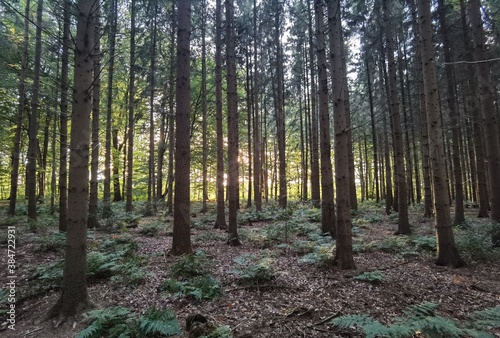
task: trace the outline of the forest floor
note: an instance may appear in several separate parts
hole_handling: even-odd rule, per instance
[[[356,270],[342,271],[331,264],[334,240],[319,233],[320,210],[305,204],[294,204],[285,212],[269,204],[262,213],[243,209],[239,216],[241,246],[231,247],[226,244],[227,232],[214,229],[214,205],[207,214],[200,214],[198,205],[193,205],[192,224],[193,249],[203,262],[203,266],[218,283],[219,296],[212,299],[200,291],[196,301],[196,290],[187,296],[167,293],[162,285],[175,274],[171,269],[179,259],[168,254],[172,241],[172,217],[160,214],[146,217],[121,214],[104,224],[102,229],[89,231],[88,251],[102,251],[106,248],[119,248],[114,244],[132,244],[134,260],[130,262],[133,271],[123,268],[95,274],[88,284],[90,297],[99,309],[120,306],[143,315],[149,307],[174,310],[182,331],[177,337],[189,337],[185,327],[186,317],[199,313],[215,325],[227,328],[225,337],[364,337],[363,331],[353,327],[341,328],[332,324],[331,320],[345,315],[364,314],[387,326],[402,319],[406,307],[427,302],[435,304],[434,318],[449,319],[459,327],[465,327],[474,311],[500,305],[500,251],[489,248],[487,232],[489,221],[475,218],[475,209],[467,209],[467,223],[455,229],[457,245],[468,266],[458,269],[436,266],[434,262],[436,244],[432,220],[423,218],[421,206],[412,207],[410,213],[413,235],[396,237],[397,215],[384,215],[382,206],[365,202],[353,216],[353,229]],[[26,223],[25,216],[1,219],[0,272],[0,337],[73,338],[90,323],[84,314],[71,319],[54,328],[53,321],[43,319],[60,294],[61,265],[54,264],[63,258],[64,236],[57,232],[55,216],[41,216],[37,224]],[[7,239],[7,225],[16,225],[16,308],[15,331],[7,328]],[[120,258],[113,250],[106,251],[104,258],[116,263]],[[494,327],[489,333],[500,338],[500,330]]]

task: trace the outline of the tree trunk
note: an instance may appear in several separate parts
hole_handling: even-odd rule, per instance
[[[167,186],[167,206],[168,214],[173,214],[173,196],[174,174],[174,165],[175,139],[176,131],[175,127],[174,98],[175,100],[174,93],[175,83],[174,70],[176,66],[176,59],[174,56],[175,29],[173,27],[172,32],[170,52],[171,58],[171,63],[170,67],[171,71],[169,79],[169,117],[168,121],[169,135],[169,153],[168,157],[167,180],[166,184]],[[175,22],[175,6],[173,3],[172,8],[172,22]]]
[[[259,107],[260,93],[259,88],[260,84],[259,79],[259,71],[258,48],[259,43],[258,36],[259,36],[257,28],[257,0],[253,0],[253,34],[254,41],[253,62],[254,66],[253,89],[254,118],[253,123],[253,131],[254,153],[253,159],[254,171],[254,194],[256,211],[259,212],[262,210],[262,192],[261,177],[262,173],[261,156],[260,114]]]
[[[460,267],[464,265],[464,261],[460,257],[455,245],[450,213],[450,205],[448,195],[448,188],[446,176],[445,155],[439,103],[437,78],[435,62],[435,52],[432,40],[433,32],[431,20],[430,0],[418,0],[419,30],[421,38],[421,50],[422,68],[426,102],[427,120],[428,131],[429,133],[431,168],[434,187],[434,195],[435,219],[438,248],[436,264],[441,265],[455,267]]]
[[[313,35],[312,12],[310,6],[310,1],[307,1],[308,10],[309,40],[309,64],[311,87],[310,93],[311,97],[311,107],[310,111],[311,119],[311,128],[310,132],[311,136],[311,199],[314,205],[320,206],[320,196],[319,161],[318,138],[318,126],[317,99],[315,75],[315,71],[314,44]]]
[[[470,23],[472,28],[474,61],[476,61],[475,66],[476,74],[478,82],[482,115],[484,127],[486,158],[488,169],[489,184],[491,213],[491,219],[496,226],[492,234],[492,245],[495,247],[500,247],[500,230],[498,230],[498,223],[500,223],[500,179],[500,145],[498,121],[494,103],[494,89],[491,84],[490,67],[489,62],[480,62],[488,59],[485,43],[486,38],[484,37],[480,0],[470,0],[469,5]]]
[[[94,48],[93,71],[92,106],[92,135],[91,168],[90,187],[89,202],[88,227],[90,229],[98,227],[98,219],[97,215],[98,207],[98,183],[99,149],[99,126],[100,104],[100,73],[101,69],[100,52],[100,38],[101,34],[100,27],[100,7],[97,7],[94,14],[95,18]]]
[[[392,24],[390,16],[388,0],[384,0],[383,5],[385,29],[386,47],[388,66],[389,107],[391,117],[393,133],[394,151],[394,170],[396,179],[398,214],[398,227],[397,234],[405,235],[411,232],[408,216],[407,186],[404,161],[404,154],[402,134],[400,117],[399,104],[396,79],[396,66],[394,58],[394,46],[392,28]]]
[[[239,147],[238,140],[238,118],[237,95],[236,63],[235,48],[234,8],[234,0],[226,0],[226,56],[227,73],[226,77],[227,85],[228,143],[228,182],[229,204],[229,235],[228,244],[232,246],[237,246],[241,244],[238,237],[237,226],[238,192],[239,177],[238,158],[238,151]]]
[[[443,47],[447,85],[447,100],[449,112],[449,116],[452,130],[452,158],[455,194],[455,214],[453,224],[456,225],[463,223],[465,221],[464,206],[464,196],[462,182],[462,169],[460,161],[460,134],[459,113],[456,104],[456,91],[453,74],[452,55],[451,45],[448,33],[448,26],[446,16],[446,9],[444,0],[438,0],[438,7],[440,27],[440,32],[443,44]]]
[[[111,183],[112,179],[111,172],[112,148],[111,149],[112,137],[112,114],[113,92],[114,67],[115,61],[115,48],[116,38],[117,16],[117,0],[112,0],[110,8],[109,19],[108,47],[109,53],[108,76],[106,109],[106,120],[105,143],[104,179],[104,194],[103,199],[104,203],[103,212],[103,217],[107,218],[111,216]]]
[[[335,261],[340,269],[355,269],[352,247],[352,232],[350,200],[349,188],[350,184],[349,171],[349,148],[348,144],[349,132],[347,101],[347,85],[345,68],[343,64],[344,60],[342,50],[342,46],[343,42],[340,9],[341,5],[339,0],[327,0],[328,6],[328,20],[330,35],[330,60],[332,73],[334,112],[335,152],[335,166],[337,206],[336,243],[336,250]]]
[[[121,148],[118,143],[118,129],[114,128],[112,131],[112,140],[114,152],[113,153],[113,202],[121,201],[122,197],[120,181],[120,152]]]
[[[322,233],[329,233],[332,237],[336,237],[336,227],[333,185],[333,177],[331,160],[330,133],[330,119],[328,109],[328,82],[326,50],[324,31],[324,23],[323,0],[315,0],[315,14],[317,57],[318,63],[318,87],[320,123],[320,144],[321,166],[321,183],[322,197],[321,201],[322,221],[321,229]],[[334,81],[339,81],[340,77],[334,77]],[[345,99],[339,97],[335,96],[336,100]],[[335,101],[336,107],[339,110],[337,101]],[[342,72],[336,75],[341,76]]]
[[[39,102],[40,80],[41,64],[42,42],[42,24],[43,0],[38,0],[37,11],[37,17],[36,21],[37,25],[36,33],[35,48],[34,73],[33,78],[33,89],[31,105],[31,112],[29,122],[29,139],[28,152],[27,175],[26,179],[28,200],[28,220],[36,220],[37,216],[37,212],[36,208],[37,204],[36,192],[37,152],[37,138],[38,120]]]
[[[206,58],[206,1],[202,0],[201,4],[202,8],[201,18],[202,22],[201,24],[202,36],[202,54],[201,58],[202,66],[202,81],[201,85],[202,105],[202,164],[202,172],[202,208],[201,212],[205,214],[208,210],[207,202],[208,196],[208,170],[207,166],[208,156],[207,133],[207,81]]]
[[[86,279],[86,252],[89,187],[89,144],[90,126],[91,94],[93,78],[92,74],[94,51],[95,18],[93,14],[99,5],[95,0],[78,0],[78,5],[77,31],[76,36],[72,118],[71,124],[69,188],[68,203],[68,225],[62,288],[62,295],[49,312],[49,317],[57,317],[60,323],[66,318],[85,310],[91,306],[87,290]]]
[[[154,108],[156,79],[155,75],[156,67],[156,55],[157,33],[158,0],[154,2],[153,17],[153,25],[151,46],[150,65],[150,74],[149,78],[150,80],[149,87],[150,85],[149,110],[150,108],[149,117],[149,151],[148,162],[149,166],[148,171],[148,191],[146,213],[149,214],[156,214],[156,201],[157,199],[155,187],[155,131]]]
[[[191,111],[190,106],[190,46],[191,24],[191,0],[178,0],[178,7],[177,59],[176,100],[177,109],[176,114],[175,164],[175,179],[174,210],[174,224],[173,233],[172,254],[177,255],[188,254],[192,252],[190,233],[190,118]]]
[[[9,209],[8,214],[14,217],[16,209],[18,186],[19,170],[20,162],[21,140],[23,125],[24,110],[27,108],[25,86],[26,88],[26,72],[28,65],[29,22],[30,0],[27,0],[25,10],[23,37],[23,45],[19,75],[19,88],[18,111],[12,156],[11,188],[9,199]]]
[[[222,9],[221,0],[216,0],[216,35],[215,58],[215,80],[216,102],[216,123],[217,145],[217,214],[214,227],[217,229],[225,229],[227,226],[225,218],[224,177],[224,151],[223,128],[223,120],[222,111],[223,107],[222,98],[222,58],[221,54],[222,44]]]
[[[133,162],[134,144],[135,118],[135,83],[136,43],[135,39],[136,33],[136,0],[131,0],[131,18],[130,41],[130,67],[129,78],[128,101],[128,122],[127,139],[128,143],[127,148],[126,175],[126,211],[130,213],[133,209]]]

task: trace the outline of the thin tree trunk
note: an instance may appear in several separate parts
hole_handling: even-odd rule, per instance
[[[21,140],[23,125],[23,116],[27,107],[25,87],[26,87],[26,72],[28,65],[29,24],[30,0],[27,0],[25,10],[23,37],[23,43],[21,61],[19,76],[19,87],[18,112],[16,124],[16,129],[14,139],[14,145],[12,155],[11,189],[9,199],[9,208],[8,215],[15,216],[18,188],[19,170],[20,162]]]
[[[223,106],[222,99],[222,58],[221,54],[222,44],[222,9],[221,0],[216,0],[216,32],[215,67],[215,75],[216,107],[216,123],[217,145],[217,214],[214,227],[217,229],[225,229],[227,226],[225,218],[224,177],[224,154],[223,131],[223,121],[222,110]]]
[[[201,58],[202,66],[202,81],[201,85],[202,105],[202,167],[202,208],[201,212],[204,213],[208,211],[207,201],[208,197],[208,170],[207,166],[208,156],[207,133],[207,81],[206,58],[206,1],[202,0],[201,4],[202,8],[201,18],[202,22],[201,24],[202,44],[202,54]]]
[[[91,154],[91,174],[90,183],[89,206],[88,220],[87,227],[92,229],[98,227],[97,210],[98,212],[98,177],[99,155],[99,126],[100,104],[100,70],[101,66],[100,55],[100,37],[101,33],[100,28],[100,7],[96,7],[95,16],[94,48],[93,71],[92,106],[92,140],[91,145],[92,149]]]
[[[191,111],[190,106],[190,51],[191,19],[191,0],[178,0],[178,7],[177,59],[176,100],[176,130],[177,128],[175,143],[175,172],[174,217],[174,223],[172,249],[172,254],[177,255],[190,254],[192,250],[190,236],[190,125],[190,115]]]
[[[238,118],[236,68],[234,13],[234,0],[226,0],[226,58],[227,73],[226,77],[227,85],[228,145],[228,179],[229,201],[229,235],[228,244],[232,246],[237,246],[241,244],[238,237],[237,226],[238,193],[239,177],[238,154],[239,147],[238,132]]]
[[[474,61],[480,61],[475,63],[476,76],[478,81],[482,116],[484,126],[486,157],[488,168],[491,214],[491,219],[496,226],[500,221],[500,145],[498,121],[494,103],[493,88],[491,83],[490,66],[488,62],[480,62],[488,59],[485,43],[486,39],[484,35],[480,0],[470,0],[468,6],[470,17],[470,24],[472,28]],[[496,247],[500,247],[500,230],[496,229],[492,233],[492,244]]]
[[[396,72],[394,56],[394,47],[391,18],[390,17],[388,0],[384,0],[383,5],[385,28],[386,47],[388,66],[388,70],[389,104],[393,131],[394,151],[394,170],[396,178],[398,214],[398,229],[397,234],[409,234],[411,231],[408,216],[407,186],[404,161],[404,155],[402,135],[396,78]]]
[[[36,25],[37,23],[35,46],[35,52],[34,67],[31,106],[31,112],[29,122],[29,141],[28,152],[27,175],[26,179],[28,200],[28,220],[37,220],[37,212],[36,208],[37,202],[36,194],[37,150],[37,136],[38,122],[39,102],[40,80],[41,64],[42,42],[42,26],[43,0],[38,0]]]
[[[254,194],[256,211],[258,212],[262,210],[262,192],[261,177],[262,173],[261,156],[260,114],[259,107],[260,93],[259,88],[260,84],[259,73],[258,47],[259,45],[257,25],[257,1],[253,0],[253,37],[254,41],[253,62],[254,66],[253,89],[254,118],[253,123],[253,131],[254,153],[253,159],[254,171]]]
[[[109,49],[108,79],[107,90],[106,113],[105,149],[104,174],[104,191],[103,200],[104,204],[103,211],[103,217],[107,218],[111,216],[111,182],[113,178],[111,174],[112,148],[111,149],[112,139],[112,114],[113,92],[114,67],[115,61],[116,28],[117,26],[117,0],[112,0],[109,16],[108,51]]]
[[[321,203],[322,219],[321,229],[322,233],[329,233],[332,237],[336,237],[336,227],[333,184],[333,178],[331,158],[330,135],[330,121],[328,103],[329,99],[328,90],[328,78],[327,69],[326,48],[324,32],[324,23],[323,0],[315,0],[315,16],[316,38],[318,69],[318,78],[320,125],[320,144],[321,166],[321,186],[322,196]],[[338,108],[338,102],[335,100],[335,109],[345,109],[345,107]],[[343,100],[346,98],[334,96],[336,100]],[[339,81],[340,78],[334,77],[334,81]],[[342,76],[341,72],[335,76]],[[339,90],[345,89],[341,85]],[[334,93],[339,96],[339,91]],[[342,40],[337,38],[338,42]]]
[[[438,7],[441,37],[442,37],[445,66],[447,86],[447,100],[450,120],[452,131],[452,157],[454,184],[455,196],[455,214],[453,224],[457,225],[463,223],[465,220],[464,207],[464,198],[462,182],[462,170],[460,160],[460,150],[459,146],[460,138],[459,136],[460,130],[458,110],[456,106],[456,90],[453,75],[452,54],[450,40],[448,34],[448,26],[446,16],[446,9],[444,0],[438,0]]]
[[[175,29],[173,26],[172,32],[170,50],[171,60],[171,71],[169,81],[169,117],[168,121],[169,135],[169,153],[168,158],[167,181],[166,183],[167,187],[167,206],[168,214],[173,214],[173,197],[174,175],[174,163],[175,141],[176,130],[175,127],[175,120],[174,103],[175,97],[174,95],[175,77],[176,58],[174,57],[175,35]],[[175,22],[175,5],[172,5],[172,21]]]

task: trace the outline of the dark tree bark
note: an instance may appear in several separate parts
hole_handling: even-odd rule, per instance
[[[208,157],[207,132],[207,80],[206,57],[206,1],[202,0],[201,5],[202,9],[201,10],[202,21],[201,25],[202,43],[202,54],[201,58],[202,66],[202,81],[201,85],[202,105],[202,164],[202,172],[202,213],[206,213],[208,210],[207,202],[208,196],[208,163],[207,165]]]
[[[445,66],[447,86],[447,101],[452,132],[452,157],[454,184],[455,196],[455,212],[453,224],[460,224],[465,221],[464,206],[464,195],[462,181],[462,169],[460,159],[460,129],[458,109],[456,105],[456,90],[454,81],[452,59],[452,52],[450,39],[448,35],[449,28],[447,23],[446,12],[446,8],[444,0],[438,0],[438,7],[440,27],[440,32],[443,44]]]
[[[130,66],[129,77],[128,100],[128,122],[127,139],[128,143],[127,148],[126,175],[126,194],[126,211],[129,212],[133,210],[133,155],[134,151],[135,111],[135,97],[136,90],[135,86],[136,56],[136,40],[135,42],[136,34],[136,0],[132,0],[131,5],[131,19],[130,42]]]
[[[176,98],[176,128],[175,151],[175,179],[174,210],[174,226],[173,233],[172,254],[177,255],[188,254],[192,252],[190,233],[190,118],[191,111],[190,106],[190,46],[191,24],[191,0],[178,0],[177,63]]]
[[[435,216],[435,223],[438,247],[436,264],[441,265],[455,267],[460,267],[464,265],[464,261],[460,257],[455,245],[451,219],[450,214],[450,204],[448,194],[448,187],[446,175],[444,143],[443,137],[438,94],[438,88],[435,61],[435,51],[432,39],[433,34],[432,23],[432,18],[430,8],[430,0],[418,0],[419,30],[421,38],[421,48],[422,68],[426,102],[427,120],[427,126],[429,134],[431,166],[433,180],[433,184]]]
[[[224,147],[223,138],[222,93],[222,58],[221,54],[222,44],[222,9],[221,0],[216,0],[216,32],[215,67],[215,75],[216,107],[216,123],[217,145],[217,214],[214,227],[217,229],[225,229],[227,226],[225,218],[224,177]]]
[[[86,247],[89,192],[89,149],[90,127],[91,95],[93,78],[92,74],[94,51],[95,18],[94,14],[99,5],[98,1],[92,0],[78,0],[78,7],[77,30],[76,37],[72,116],[71,121],[70,159],[68,207],[68,225],[62,288],[61,296],[49,312],[48,317],[57,317],[59,322],[91,307],[86,284]]]
[[[323,7],[324,5],[322,0],[315,0],[315,18],[317,55],[318,65],[318,87],[320,123],[320,144],[321,166],[321,183],[322,197],[321,201],[322,221],[321,229],[322,233],[328,233],[335,237],[336,235],[335,212],[333,186],[333,178],[331,158],[330,135],[330,121],[328,103],[329,99],[328,90],[328,82],[326,50],[324,31],[324,16]],[[339,78],[334,78],[334,81],[339,81]],[[339,104],[335,101],[337,108]],[[340,100],[340,98],[335,99]]]
[[[315,74],[314,40],[313,39],[314,34],[313,28],[312,13],[310,5],[311,1],[307,1],[308,11],[309,39],[309,60],[310,80],[311,110],[310,108],[311,122],[311,127],[310,131],[311,137],[311,198],[313,204],[320,206],[320,181],[318,138],[318,124],[317,101]]]
[[[177,27],[173,27],[172,30],[171,43],[170,47],[171,63],[170,67],[171,71],[169,79],[169,117],[168,121],[169,139],[169,153],[168,157],[167,180],[166,184],[167,186],[167,206],[168,214],[173,214],[173,197],[174,175],[174,168],[175,136],[176,135],[174,106],[175,100],[174,92],[175,84],[175,77],[176,58],[174,57],[175,33]],[[175,6],[173,3],[172,10],[172,21],[175,21],[176,12],[175,11]]]
[[[335,154],[336,159],[335,166],[337,206],[336,249],[335,261],[340,269],[355,269],[352,247],[352,231],[349,186],[350,188],[349,155],[349,147],[348,142],[349,134],[348,111],[347,107],[348,103],[347,90],[348,92],[346,77],[342,47],[343,41],[340,10],[341,7],[340,0],[327,0],[328,8],[328,20],[330,35],[330,60],[332,72],[334,112]]]
[[[394,170],[396,179],[398,214],[398,234],[409,234],[411,231],[408,216],[407,187],[404,160],[404,154],[399,105],[396,78],[396,66],[394,58],[394,47],[392,25],[389,9],[388,0],[384,0],[383,5],[385,29],[386,48],[388,65],[388,73],[389,103],[392,126],[394,147]]]
[[[228,244],[232,246],[237,246],[241,244],[238,237],[237,226],[238,192],[239,177],[238,156],[239,143],[238,136],[238,118],[236,68],[235,43],[234,10],[234,4],[233,0],[226,0],[225,4],[226,8],[226,57],[227,73],[226,77],[227,85],[228,143],[228,182],[229,204],[229,235]]]
[[[262,189],[261,180],[262,173],[261,164],[260,115],[259,106],[260,94],[259,85],[260,87],[259,70],[258,47],[259,46],[257,22],[257,1],[253,0],[253,37],[254,41],[253,60],[254,71],[253,82],[253,112],[254,110],[253,119],[253,139],[254,155],[253,153],[254,178],[253,182],[254,186],[254,194],[256,211],[262,211]]]
[[[475,69],[479,87],[480,100],[482,116],[484,127],[486,158],[488,167],[488,171],[490,198],[491,218],[494,223],[497,227],[500,222],[500,143],[498,121],[494,103],[494,89],[491,83],[490,66],[488,62],[481,62],[488,59],[486,47],[486,38],[483,30],[483,26],[480,0],[470,0],[468,7],[473,40],[473,53],[475,62]],[[492,232],[492,245],[495,247],[500,247],[500,230],[495,226],[496,230]]]
[[[36,190],[37,170],[37,144],[38,122],[39,103],[40,81],[41,64],[42,42],[42,26],[43,0],[38,0],[36,25],[37,23],[35,46],[35,54],[33,76],[33,80],[31,106],[31,111],[29,121],[29,139],[28,152],[27,175],[26,179],[28,200],[28,220],[37,220],[37,212],[36,208],[37,202]]]
[[[117,0],[112,0],[111,2],[109,16],[108,20],[109,24],[108,43],[109,58],[108,69],[106,111],[105,149],[104,172],[104,189],[103,200],[104,204],[103,211],[103,217],[108,218],[111,214],[111,185],[112,177],[111,172],[112,150],[111,146],[112,142],[112,117],[113,89],[115,54],[116,35],[117,23]]]
[[[100,101],[100,69],[101,71],[100,38],[101,34],[100,27],[100,7],[97,7],[94,15],[95,21],[94,45],[93,73],[92,104],[92,119],[91,166],[90,188],[89,201],[88,228],[94,228],[98,227],[98,217],[97,213],[98,209],[98,183],[99,149],[99,129]]]
[[[26,72],[28,64],[29,23],[30,0],[27,0],[25,9],[25,13],[23,33],[23,43],[20,69],[19,74],[19,89],[18,110],[12,157],[11,186],[9,200],[9,209],[8,214],[14,216],[16,211],[19,171],[20,162],[21,140],[23,125],[23,116],[27,107],[26,100]]]

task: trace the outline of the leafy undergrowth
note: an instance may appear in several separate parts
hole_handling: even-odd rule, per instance
[[[242,210],[238,216],[241,247],[227,247],[227,232],[213,229],[215,218],[215,204],[203,215],[199,204],[192,204],[192,235],[194,254],[178,257],[170,256],[173,219],[160,208],[155,216],[144,216],[150,212],[139,204],[133,213],[125,213],[123,204],[114,204],[111,216],[88,234],[87,276],[90,296],[99,308],[56,329],[48,322],[39,322],[59,296],[66,236],[57,232],[57,219],[41,206],[39,222],[26,223],[24,206],[19,207],[20,216],[2,218],[0,225],[16,225],[17,246],[16,331],[7,331],[9,337],[65,338],[72,337],[157,337],[165,336],[226,338],[233,337],[409,337],[413,335],[420,337],[488,337],[500,334],[499,304],[500,298],[499,249],[491,249],[490,236],[493,229],[489,221],[475,218],[475,209],[468,209],[467,222],[454,228],[457,247],[468,265],[460,270],[434,266],[436,240],[432,221],[422,217],[421,206],[410,207],[411,236],[395,236],[397,215],[384,215],[383,205],[371,201],[360,204],[359,210],[353,213],[353,245],[357,270],[341,271],[334,266],[335,240],[320,231],[321,210],[307,203],[292,203],[285,211],[273,203],[268,203],[260,213],[251,208]],[[4,286],[0,291],[0,316],[6,317],[9,290]],[[7,241],[0,238],[2,257],[7,257]],[[8,280],[1,279],[3,287]]]

